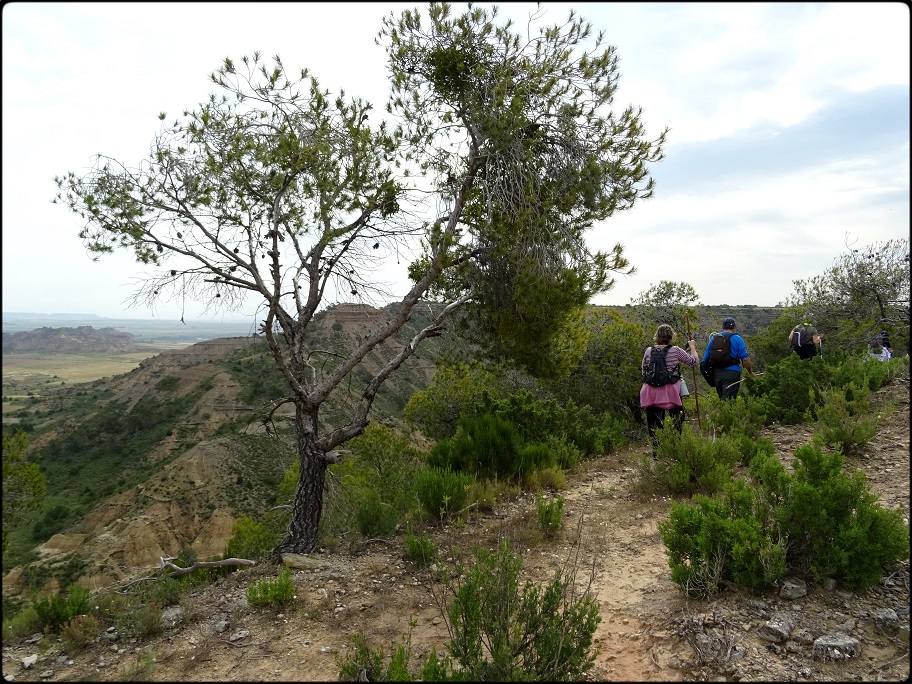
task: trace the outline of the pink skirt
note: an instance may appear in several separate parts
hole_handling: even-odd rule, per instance
[[[643,383],[640,393],[640,406],[644,408],[649,407],[655,407],[665,409],[679,408],[683,406],[680,395],[680,380],[674,383],[658,387],[656,387]]]

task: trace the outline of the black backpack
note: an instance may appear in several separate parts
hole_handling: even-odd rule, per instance
[[[710,366],[716,369],[723,369],[738,363],[731,355],[731,334],[727,335],[719,333],[712,335],[710,342],[710,351],[707,360]]]
[[[808,334],[809,328],[804,324],[800,324],[793,329],[791,339],[791,346],[802,359],[811,357],[816,355],[816,346],[813,340],[813,336]]]
[[[666,364],[666,358],[669,347],[661,348],[652,346],[650,356],[650,361],[646,371],[643,375],[643,382],[651,386],[658,387],[677,382],[680,378],[680,374],[668,370]]]
[[[791,346],[796,349],[807,344],[808,342],[808,334],[807,336],[808,328],[803,324],[799,324],[792,329]]]

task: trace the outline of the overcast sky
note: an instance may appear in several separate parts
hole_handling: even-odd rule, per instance
[[[593,227],[589,245],[607,250],[620,241],[637,274],[619,277],[615,288],[594,303],[623,305],[661,280],[691,283],[703,304],[775,306],[792,292],[792,281],[821,274],[845,249],[909,236],[910,10],[904,3],[545,3],[547,24],[562,23],[573,7],[618,48],[621,75],[615,105],[641,105],[650,137],[669,127],[667,158],[651,169],[657,184],[654,198]],[[170,119],[205,100],[213,90],[206,77],[228,56],[279,54],[290,71],[306,66],[328,89],[365,98],[381,110],[388,96],[385,51],[373,42],[384,16],[416,3],[12,3],[2,8],[2,271],[4,312],[87,313],[116,317],[180,319],[181,307],[169,303],[153,310],[126,308],[133,280],[144,272],[124,252],[92,262],[77,236],[82,223],[61,205],[52,205],[55,175],[86,172],[98,152],[135,166],[146,156],[164,110]],[[500,13],[522,22],[535,8],[534,3],[506,3]],[[187,306],[187,316],[211,320],[199,307]]]

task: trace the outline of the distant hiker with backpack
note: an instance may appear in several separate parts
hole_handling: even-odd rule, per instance
[[[751,377],[757,377],[752,369],[751,362],[743,338],[734,332],[736,327],[735,320],[727,316],[722,322],[722,331],[712,334],[703,356],[701,364],[701,372],[706,377],[703,366],[707,368],[713,379],[712,383],[721,400],[736,399],[740,387],[742,362]]]
[[[888,331],[884,328],[879,334],[879,340],[882,347],[887,350],[891,359],[893,356],[893,349],[890,340]]]
[[[643,383],[640,394],[640,406],[645,409],[649,439],[655,456],[655,431],[663,426],[666,412],[671,416],[677,430],[681,431],[684,418],[684,411],[681,395],[681,377],[679,365],[696,366],[698,357],[694,339],[689,340],[689,353],[680,347],[672,345],[675,333],[670,325],[663,324],[658,327],[654,338],[655,344],[646,349],[641,364],[641,370],[643,374]]]
[[[790,347],[795,350],[800,359],[805,360],[812,358],[818,354],[818,348],[821,343],[821,339],[817,329],[807,320],[793,327],[788,337]]]
[[[882,337],[876,337],[869,343],[867,360],[875,359],[881,361],[889,361],[892,357],[890,350],[882,344]]]

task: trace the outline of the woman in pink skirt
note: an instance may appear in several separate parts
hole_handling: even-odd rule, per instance
[[[684,418],[684,410],[681,396],[679,364],[683,363],[688,366],[695,366],[699,363],[694,338],[688,340],[689,353],[680,347],[671,345],[676,333],[669,324],[661,324],[657,329],[655,336],[655,345],[646,349],[641,365],[641,369],[645,375],[650,365],[653,349],[666,350],[666,369],[677,377],[676,381],[660,386],[654,386],[644,382],[640,392],[640,406],[645,409],[649,438],[655,457],[655,431],[662,426],[667,412],[671,416],[676,428],[680,431]]]

